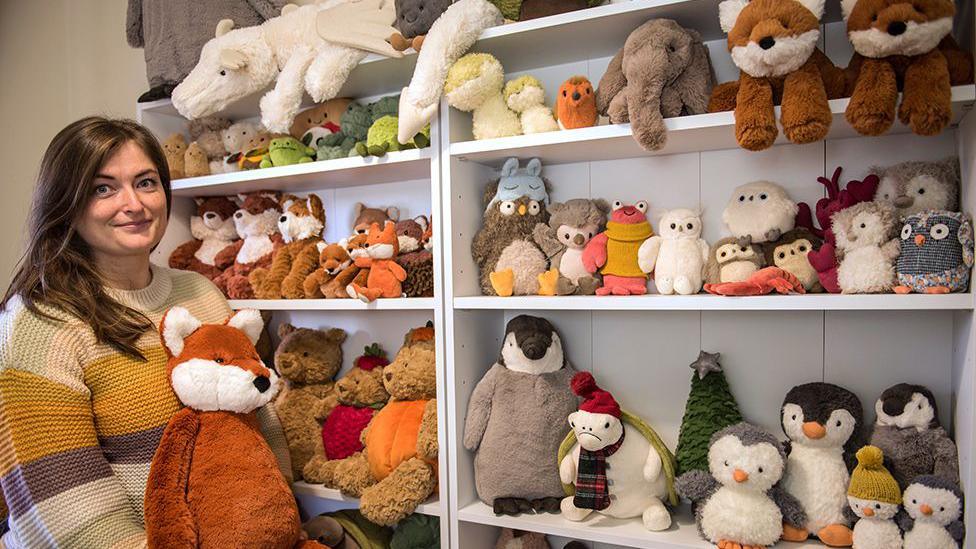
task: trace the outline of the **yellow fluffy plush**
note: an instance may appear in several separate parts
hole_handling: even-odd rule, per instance
[[[501,64],[494,56],[484,53],[474,53],[463,56],[449,69],[444,87],[446,99],[451,106],[461,111],[473,113],[472,134],[477,140],[520,135],[522,131],[522,125],[517,114],[509,108],[503,96],[504,71]]]

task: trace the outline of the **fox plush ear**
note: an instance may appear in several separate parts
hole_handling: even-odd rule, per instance
[[[729,33],[733,28],[741,12],[748,4],[748,0],[725,0],[719,4],[719,10],[720,26],[724,32]]]
[[[798,0],[801,4],[814,14],[815,17],[819,20],[823,15],[825,7],[825,0]],[[844,0],[842,0],[843,4]]]
[[[264,327],[264,323],[259,311],[252,309],[242,309],[229,318],[226,325],[236,328],[244,332],[253,344],[256,344]]]
[[[858,0],[841,0],[841,6],[843,18],[846,22],[848,20],[853,10],[856,5]]]
[[[167,352],[171,356],[180,356],[184,347],[184,340],[190,335],[200,328],[201,322],[194,317],[187,309],[180,307],[174,307],[166,312],[160,324],[160,331],[162,342]]]

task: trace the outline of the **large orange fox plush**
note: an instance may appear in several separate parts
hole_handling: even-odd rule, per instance
[[[394,223],[388,220],[382,229],[376,222],[372,224],[367,235],[367,256],[354,259],[357,267],[370,269],[365,287],[354,282],[346,288],[350,297],[358,298],[365,302],[370,302],[380,297],[389,298],[402,297],[403,293],[401,284],[406,278],[406,271],[394,259],[399,253],[399,245]]]
[[[161,339],[167,354],[170,384],[185,407],[170,419],[153,459],[145,496],[145,524],[149,549],[244,548],[314,549],[324,547],[316,542],[302,541],[300,518],[295,500],[259,427],[255,410],[271,402],[279,387],[279,377],[262,363],[254,346],[264,326],[259,312],[252,310],[239,311],[223,325],[203,325],[185,309],[176,306],[166,313],[160,325]]]
[[[919,135],[936,135],[947,126],[951,118],[951,86],[971,83],[973,79],[973,57],[958,46],[951,35],[955,4],[950,0],[842,0],[841,4],[850,40],[855,50],[847,70],[847,92],[851,98],[845,113],[846,119],[859,132],[866,135],[879,135],[888,130],[894,121],[898,91],[903,89],[903,98],[897,114],[899,119]]]
[[[844,76],[816,46],[820,36],[820,19],[824,9],[824,0],[725,0],[719,6],[721,27],[728,35],[728,47],[734,62],[740,70],[740,80],[719,85],[713,90],[709,112],[735,110],[735,135],[740,146],[749,150],[761,150],[772,146],[778,134],[773,104],[781,104],[781,122],[785,136],[794,143],[808,143],[826,138],[832,118],[827,99],[841,97],[844,87]]]

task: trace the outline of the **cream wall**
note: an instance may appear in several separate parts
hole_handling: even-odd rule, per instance
[[[5,289],[22,250],[26,214],[39,161],[49,141],[64,126],[81,117],[93,114],[135,118],[135,98],[147,89],[142,50],[132,49],[126,44],[124,31],[126,4],[125,0],[0,0],[0,120],[7,138],[0,150],[0,166],[4,167],[0,205],[0,249],[0,288]]]

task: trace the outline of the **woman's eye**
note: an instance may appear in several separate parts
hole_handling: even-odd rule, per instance
[[[154,188],[157,183],[154,179],[146,178],[137,183],[137,188],[149,189]]]
[[[112,188],[108,185],[101,184],[103,185],[97,185],[94,189],[94,194],[97,196],[106,196],[112,192]]]

